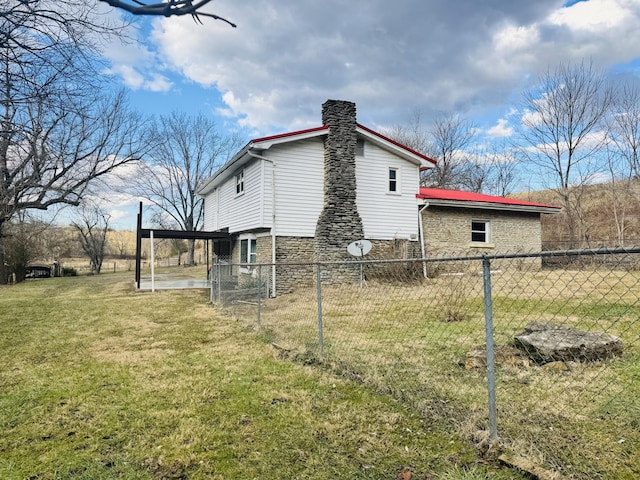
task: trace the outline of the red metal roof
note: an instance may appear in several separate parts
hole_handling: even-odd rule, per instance
[[[357,126],[362,129],[373,135],[378,137],[385,141],[390,143],[415,155],[435,165],[437,161],[421,153],[416,151],[411,148],[381,134],[373,130],[358,123]]]
[[[562,208],[557,206],[526,201],[508,198],[463,191],[431,188],[427,188],[421,187],[417,198],[423,199],[444,200],[448,201],[471,202],[501,204],[507,206],[517,206],[541,208],[551,208],[560,210]]]
[[[255,139],[254,139],[249,143],[256,143],[274,140],[289,137],[327,130],[328,130],[329,126],[322,126],[308,129],[291,132],[274,135]]]

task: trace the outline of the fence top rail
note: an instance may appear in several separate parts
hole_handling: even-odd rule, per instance
[[[440,257],[428,257],[408,259],[398,259],[376,260],[357,259],[349,260],[325,262],[286,262],[266,263],[250,263],[230,262],[220,263],[226,265],[233,265],[245,268],[272,267],[275,265],[282,266],[310,267],[344,265],[359,265],[363,264],[370,265],[378,264],[419,263],[433,263],[467,261],[478,261],[502,259],[536,258],[557,257],[591,256],[625,254],[636,254],[640,253],[640,247],[634,248],[621,248],[609,249],[605,248],[593,249],[569,250],[546,251],[529,253],[513,253],[458,256]],[[217,264],[214,259],[214,265]]]

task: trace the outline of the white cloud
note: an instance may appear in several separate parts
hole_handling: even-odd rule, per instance
[[[110,64],[105,73],[120,77],[125,85],[133,90],[146,90],[156,92],[167,92],[172,88],[173,84],[167,76],[167,66],[155,52],[142,42],[135,40],[142,34],[134,23],[126,31],[126,38],[121,41],[112,39],[104,48],[104,55]]]
[[[210,10],[238,24],[237,30],[222,22],[206,19],[201,26],[188,17],[153,20],[148,48],[133,48],[134,53],[118,53],[119,72],[133,88],[163,90],[172,88],[167,72],[180,72],[188,81],[219,90],[225,105],[218,113],[262,134],[273,130],[302,128],[320,123],[320,106],[327,98],[341,98],[357,102],[360,123],[390,125],[406,121],[411,111],[422,110],[428,119],[435,111],[461,112],[470,115],[506,104],[529,81],[559,62],[592,60],[597,67],[625,63],[640,57],[640,3],[635,0],[590,0],[562,8],[557,0],[514,2],[510,0],[489,0],[485,2],[451,2],[443,0],[409,0],[393,3],[381,0],[369,0],[365,9],[360,2],[279,0],[255,0],[251,2],[224,1],[209,4]],[[500,123],[493,128],[494,134],[505,134]]]
[[[497,120],[497,124],[487,130],[487,136],[494,138],[501,138],[508,137],[512,136],[514,132],[514,128],[509,125],[509,121],[505,118],[501,118]]]
[[[110,216],[110,221],[113,222],[118,222],[118,221],[129,217],[130,213],[124,210],[112,209],[107,212]]]
[[[134,68],[132,66],[123,64],[115,65],[106,71],[107,74],[116,75],[120,76],[126,86],[134,90],[138,90],[144,85],[145,81],[144,77]]]
[[[144,84],[145,89],[155,92],[169,92],[173,84],[167,77],[158,73],[154,73]]]
[[[632,13],[629,8],[633,6],[630,2],[623,2],[616,0],[590,0],[592,1],[578,2],[568,8],[564,8],[553,12],[549,17],[550,23],[561,26],[565,26],[574,31],[582,30],[593,33],[604,32],[617,27],[624,23],[626,16]]]

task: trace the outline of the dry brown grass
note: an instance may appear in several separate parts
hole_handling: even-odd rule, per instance
[[[640,433],[637,428],[640,350],[640,274],[635,272],[520,270],[503,269],[492,276],[494,336],[498,345],[508,345],[527,323],[537,321],[559,323],[580,329],[601,331],[621,337],[625,345],[624,357],[591,364],[574,362],[557,371],[529,364],[509,363],[498,365],[498,388],[499,430],[506,445],[573,478],[621,478],[640,474],[640,459],[631,446],[640,442]],[[462,275],[446,275],[407,285],[368,281],[365,289],[355,285],[323,287],[323,350],[318,345],[317,306],[314,287],[264,301],[260,325],[273,341],[293,351],[290,355],[308,361],[319,356],[337,371],[411,403],[425,416],[432,419],[446,417],[471,439],[487,429],[486,380],[484,370],[465,370],[461,365],[467,352],[484,343],[484,308],[482,296],[482,278],[473,272]],[[251,324],[256,320],[254,307],[246,304],[234,312]],[[447,322],[446,312],[452,301],[452,294],[456,296],[454,310],[462,313],[461,320]],[[621,465],[618,458],[633,458]]]

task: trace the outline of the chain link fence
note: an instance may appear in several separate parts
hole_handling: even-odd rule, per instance
[[[319,364],[408,403],[427,420],[445,421],[487,452],[505,452],[567,478],[640,478],[640,350],[640,250],[587,250],[492,256],[318,264],[236,265],[220,261],[211,270],[211,299],[228,314],[252,326],[271,343],[280,355],[309,364]],[[305,279],[292,291],[269,298],[274,270],[296,271],[296,278]]]

